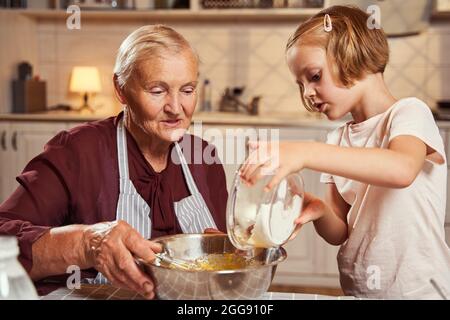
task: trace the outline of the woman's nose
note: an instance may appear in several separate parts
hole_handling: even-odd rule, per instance
[[[180,100],[177,94],[169,94],[164,108],[166,112],[171,113],[176,115],[181,113],[182,108]]]

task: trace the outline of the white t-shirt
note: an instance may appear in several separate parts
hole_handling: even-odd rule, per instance
[[[342,177],[322,173],[321,182],[335,184],[341,196],[351,207],[347,217],[349,238],[341,247],[337,257],[340,274],[340,281],[345,294],[361,297],[392,299],[437,299],[441,298],[430,282],[433,278],[449,296],[450,294],[450,250],[446,243],[444,226],[445,220],[447,168],[443,143],[429,107],[417,98],[406,98],[398,101],[386,111],[360,123],[350,122],[328,134],[327,143],[344,147],[387,148],[390,141],[399,135],[410,135],[418,138],[435,151],[427,155],[425,164],[413,183],[408,187],[401,189],[388,188],[369,185]]]

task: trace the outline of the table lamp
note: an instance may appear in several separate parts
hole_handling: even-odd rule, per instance
[[[76,93],[81,93],[84,97],[84,103],[78,110],[79,112],[86,113],[94,113],[93,108],[88,104],[89,94],[101,92],[101,86],[99,74],[97,67],[85,67],[77,66],[73,68],[70,84],[70,91]]]

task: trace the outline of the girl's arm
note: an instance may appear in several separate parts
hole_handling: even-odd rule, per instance
[[[288,174],[306,168],[339,176],[373,185],[394,188],[403,188],[408,186],[413,182],[423,166],[427,152],[427,146],[419,138],[404,135],[396,137],[390,142],[388,149],[343,147],[311,141],[285,142],[280,142],[278,149],[269,144],[264,145],[260,143],[249,146],[254,149],[241,170],[241,175],[244,180],[251,184],[261,177],[262,173],[260,169],[264,168],[268,171],[274,171],[274,176],[267,186],[268,190],[277,184]]]
[[[392,188],[403,188],[408,186],[413,182],[423,166],[426,155],[426,145],[419,139],[412,136],[398,136],[391,141],[387,149],[373,148],[351,148],[341,147],[320,143],[312,143],[309,148],[309,154],[305,159],[304,167],[323,172],[344,177],[350,179],[373,185]]]
[[[326,191],[325,202],[309,193],[305,193],[304,204],[304,208],[299,218],[294,222],[298,224],[297,231],[294,236],[295,238],[302,225],[314,220],[314,225],[317,233],[329,243],[333,245],[339,245],[345,242],[348,236],[347,215],[350,207],[342,198],[338,192],[335,184],[326,184]]]
[[[314,225],[317,233],[329,243],[335,245],[340,245],[346,241],[348,237],[348,232],[347,215],[350,209],[350,205],[343,200],[337,189],[335,184],[327,184],[326,187],[325,203],[334,215],[334,219],[326,218],[319,219],[314,221]]]

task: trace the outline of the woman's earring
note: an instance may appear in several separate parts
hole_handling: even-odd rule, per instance
[[[324,31],[327,32],[331,32],[332,30],[332,24],[331,19],[329,15],[330,14],[326,14],[324,17],[324,23],[323,21],[324,27]]]

